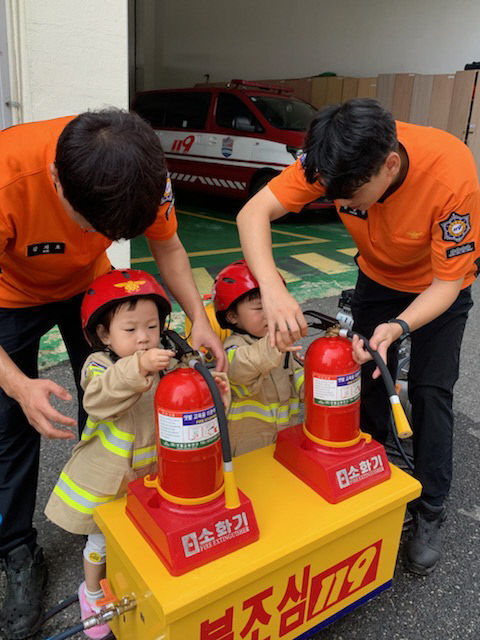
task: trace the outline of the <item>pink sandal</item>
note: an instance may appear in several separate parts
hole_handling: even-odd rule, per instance
[[[96,613],[86,598],[85,589],[86,587],[85,582],[82,582],[78,590],[78,594],[82,621],[96,614]],[[107,623],[106,623],[84,630],[84,634],[88,637],[93,639],[100,640],[109,636],[110,632],[110,628]]]

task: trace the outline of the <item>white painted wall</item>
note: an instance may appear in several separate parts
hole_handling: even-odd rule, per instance
[[[42,120],[110,106],[128,109],[128,21],[127,0],[0,0],[6,3],[7,15],[7,33],[10,68],[11,99],[19,103],[20,107],[12,112],[14,123]],[[108,251],[110,259],[117,267],[130,267],[130,242],[113,243]]]
[[[475,0],[180,0],[136,0],[140,16],[146,5],[151,13],[155,10],[155,20],[143,25],[146,36],[143,58],[144,88],[183,86],[204,81],[204,74],[209,73],[211,82],[239,77],[254,79],[300,77],[332,71],[340,75],[367,76],[393,72],[447,73],[462,69],[467,62],[480,59],[480,2]]]
[[[6,0],[8,14],[8,34],[11,81],[16,94],[14,98],[22,105],[17,117],[17,123],[51,118],[106,106],[128,107],[128,73],[127,0]]]

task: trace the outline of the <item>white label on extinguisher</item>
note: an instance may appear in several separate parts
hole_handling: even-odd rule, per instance
[[[329,376],[313,373],[313,399],[315,404],[324,406],[339,407],[352,404],[358,400],[360,396],[360,369],[352,373],[334,376]]]
[[[158,412],[158,422],[160,433],[160,442],[162,446],[175,449],[194,449],[204,447],[216,441],[219,436],[219,427],[215,409],[216,408],[212,407],[201,411],[178,414],[169,413],[165,411]]]

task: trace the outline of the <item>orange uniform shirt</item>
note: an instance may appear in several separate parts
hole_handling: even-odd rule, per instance
[[[38,305],[67,299],[86,290],[92,280],[111,269],[105,250],[112,242],[99,233],[85,231],[68,217],[57,196],[50,173],[50,164],[54,162],[57,138],[73,116],[46,121],[19,125],[0,131],[0,307],[18,308]],[[170,180],[168,180],[166,191],[155,222],[145,233],[148,238],[160,241],[169,239],[176,232],[177,226]]]
[[[463,288],[474,280],[476,272],[475,260],[480,256],[480,193],[475,163],[472,154],[465,144],[450,134],[438,129],[397,122],[398,140],[405,147],[409,160],[408,173],[402,185],[382,203],[376,203],[366,212],[342,208],[335,202],[339,215],[354,240],[359,251],[358,265],[367,276],[386,287],[406,292],[420,293],[431,284],[433,276],[449,282],[464,277]],[[325,194],[322,185],[307,183],[300,158],[269,183],[270,189],[285,209],[298,212],[306,204]]]

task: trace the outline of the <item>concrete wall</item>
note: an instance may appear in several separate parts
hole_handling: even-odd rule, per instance
[[[16,122],[40,120],[107,106],[128,107],[128,79],[127,0],[6,0],[7,9],[10,70],[13,99],[19,102],[21,106],[15,117]]]
[[[136,49],[141,49],[139,88],[183,86],[204,81],[204,74],[210,74],[211,81],[240,77],[253,79],[308,76],[330,71],[343,75],[369,76],[381,73],[415,72],[429,74],[449,73],[463,68],[465,63],[480,59],[480,3],[475,0],[355,0],[184,0],[137,0],[138,26],[140,30],[140,42]],[[147,13],[149,19],[142,22],[141,16]]]
[[[0,0],[6,2],[8,51],[9,59],[11,99],[19,103],[19,107],[12,110],[13,123],[41,120],[109,106],[128,108],[129,100],[128,67],[128,21],[127,0]],[[111,260],[118,267],[128,267],[130,263],[130,242],[113,243],[108,252]]]

